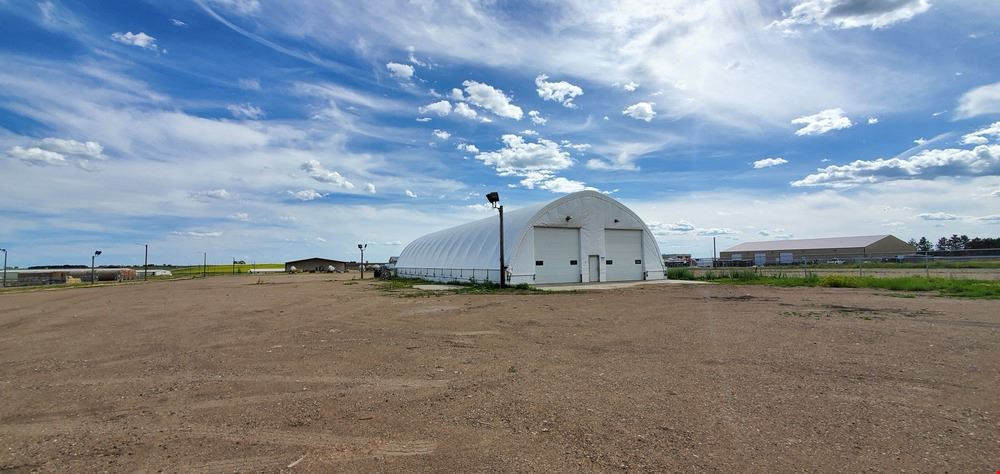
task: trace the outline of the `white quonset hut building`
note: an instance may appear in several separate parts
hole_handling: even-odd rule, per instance
[[[546,204],[504,212],[505,263],[508,268],[508,283],[513,284],[626,281],[663,279],[665,275],[658,245],[649,229],[635,213],[614,199],[595,191],[583,191],[564,196]],[[499,223],[497,215],[426,235],[408,244],[399,257],[396,268],[399,276],[420,278],[437,281],[482,281],[499,282]]]

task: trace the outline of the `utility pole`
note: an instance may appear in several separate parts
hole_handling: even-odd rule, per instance
[[[717,252],[716,247],[716,237],[713,237],[713,250],[712,265],[713,269],[716,265]]]
[[[7,249],[3,248],[5,249],[0,249],[4,254],[3,267],[3,271],[2,286],[0,286],[0,288],[5,288],[6,286],[7,272]]]
[[[203,252],[203,278],[207,278],[207,252]]]
[[[367,246],[367,243],[363,244],[359,243],[358,246],[361,252],[361,259],[359,263],[359,270],[361,274],[361,279],[364,279],[364,251]]]
[[[148,277],[148,244],[145,244],[145,248],[144,267],[144,281],[147,281]]]
[[[499,268],[500,274],[499,276],[500,288],[506,288],[506,273],[504,251],[504,233],[503,210],[503,205],[498,206],[499,200],[499,194],[496,192],[490,192],[485,196],[490,204],[499,211],[499,227],[500,231],[499,240],[499,255],[500,261]]]

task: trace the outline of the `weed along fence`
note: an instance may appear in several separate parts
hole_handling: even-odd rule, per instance
[[[398,277],[417,278],[435,281],[468,282],[495,281],[499,281],[500,271],[496,268],[492,269],[428,268],[401,267],[396,269]]]

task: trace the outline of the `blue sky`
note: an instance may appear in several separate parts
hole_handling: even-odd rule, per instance
[[[382,261],[422,234],[493,214],[482,195],[496,189],[510,209],[545,201],[592,187],[628,204],[650,225],[664,251],[710,256],[713,236],[721,249],[742,241],[890,233],[904,238],[948,235],[997,236],[1000,222],[1000,3],[968,0],[600,1],[539,2],[228,0],[93,2],[0,0],[0,246],[10,249],[11,265],[82,263],[98,248],[108,263],[138,264],[148,242],[153,262],[180,264],[238,259],[272,262],[312,256],[357,259],[357,242],[369,242],[367,258]]]

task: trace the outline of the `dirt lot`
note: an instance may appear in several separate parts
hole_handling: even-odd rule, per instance
[[[609,291],[535,295],[443,295],[410,298],[387,294],[370,284],[335,281],[320,275],[291,276],[244,277],[0,294],[0,471],[148,472],[561,471],[864,471],[993,472],[1000,467],[1000,309],[998,302],[927,297],[904,298],[863,290],[692,285],[656,285]]]

